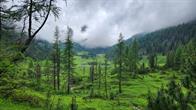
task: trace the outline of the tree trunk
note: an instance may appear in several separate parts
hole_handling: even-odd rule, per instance
[[[108,98],[108,94],[107,85],[107,61],[105,64],[105,92],[106,98]]]
[[[55,91],[56,89],[56,58],[54,54],[53,56],[53,85]]]
[[[57,46],[58,51],[57,52],[57,89],[60,90],[60,53],[58,48]]]
[[[99,91],[101,87],[101,65],[99,63],[98,70],[99,80],[98,84],[99,86]]]

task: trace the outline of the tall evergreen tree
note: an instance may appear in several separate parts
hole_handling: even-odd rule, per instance
[[[105,55],[104,66],[104,79],[105,77],[104,81],[105,89],[105,95],[107,99],[108,97],[108,93],[107,80],[107,76],[108,66],[107,55]]]
[[[175,63],[175,53],[172,51],[167,53],[166,62],[166,67],[173,68]]]
[[[157,65],[157,55],[153,53],[151,53],[150,55],[149,53],[148,59],[149,63],[149,67],[152,69],[154,69]]]
[[[52,56],[53,70],[53,87],[55,91],[56,89],[56,76],[57,72],[56,69],[57,71],[56,59],[56,55],[54,51],[52,52]]]
[[[101,73],[102,75],[101,71],[102,73],[101,68],[101,64],[99,64],[98,67],[98,81],[99,79],[98,83],[99,91],[101,87]]]
[[[49,85],[50,79],[51,68],[50,70],[51,66],[49,60],[46,60],[44,67],[44,72],[47,79],[47,81],[46,81]]]
[[[175,56],[174,61],[175,64],[174,64],[177,69],[179,69],[181,65],[182,61],[182,46],[181,46],[177,48],[175,52]]]
[[[118,77],[119,85],[118,83],[119,87],[119,93],[122,93],[122,78],[123,64],[123,56],[124,58],[123,54],[124,50],[124,46],[123,37],[121,33],[120,33],[118,42],[116,52],[116,59],[115,57],[116,67],[118,68],[116,68],[118,72]]]
[[[54,65],[54,73],[55,71],[54,76],[54,80],[56,80],[56,81],[53,82],[58,84],[56,84],[57,86],[57,90],[61,89],[60,88],[60,55],[59,40],[59,30],[57,26],[55,29],[54,37],[55,35],[55,41],[53,47],[54,51],[53,49],[53,56],[54,54],[53,58],[54,57],[53,61]],[[56,79],[57,77],[57,80]]]
[[[129,52],[129,58],[130,64],[129,68],[130,66],[129,71],[134,73],[135,74],[136,74],[138,67],[137,67],[139,60],[139,54],[138,56],[139,49],[138,42],[136,40],[135,38],[132,44]]]
[[[196,71],[196,38],[192,39],[185,47],[185,51],[184,49],[185,55],[183,57],[185,58],[184,69],[186,74],[189,75],[190,75],[191,79],[194,81],[196,81],[196,73],[195,75]]]
[[[71,76],[73,75],[74,69],[74,58],[73,45],[72,38],[73,34],[73,30],[69,27],[68,26],[67,36],[65,44],[65,54],[64,52],[65,56],[65,65],[67,72],[67,93],[70,94],[71,80]]]
[[[91,85],[90,92],[90,97],[93,97],[94,95],[94,86],[95,72],[95,66],[94,62],[91,62],[90,66],[90,70],[89,73],[90,71],[89,77],[90,75],[90,81]]]

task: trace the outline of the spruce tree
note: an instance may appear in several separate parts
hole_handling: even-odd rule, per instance
[[[56,76],[57,72],[56,69],[57,71],[56,59],[56,55],[54,51],[52,52],[52,56],[53,70],[53,89],[56,90]]]
[[[135,40],[137,39],[134,39],[130,47],[129,55],[129,59],[130,63],[128,64],[130,64],[129,69],[129,71],[133,73],[134,74],[136,74],[138,69],[137,64],[138,66],[139,59],[139,55],[138,54],[139,50],[139,46],[137,41]]]
[[[175,52],[174,64],[175,68],[176,69],[180,69],[182,62],[182,46],[181,46],[177,48]]]
[[[50,70],[51,66],[49,60],[46,60],[44,68],[44,73],[47,79],[46,83],[47,81],[47,85],[48,83],[49,85],[50,79],[51,68]]]
[[[175,53],[172,51],[171,51],[167,53],[166,62],[166,67],[171,68],[173,68],[175,63]]]
[[[64,52],[65,60],[65,65],[67,73],[67,93],[70,94],[71,82],[71,78],[73,74],[74,70],[74,58],[73,45],[72,38],[73,34],[73,30],[69,27],[68,27],[66,40],[65,45],[65,52],[64,50],[65,54]]]
[[[118,42],[116,52],[115,62],[116,64],[116,68],[118,72],[118,79],[119,83],[118,81],[119,89],[119,93],[122,93],[122,78],[123,64],[123,59],[124,55],[123,57],[124,53],[123,55],[124,50],[124,46],[123,37],[121,33],[120,33]]]
[[[151,54],[148,56],[149,64],[150,68],[153,69],[157,66],[157,62],[156,64],[157,60],[157,58],[156,54]]]
[[[57,84],[57,90],[60,90],[60,54],[59,41],[60,43],[59,38],[59,30],[57,26],[55,29],[54,37],[55,35],[55,41],[53,47],[53,56],[54,70],[54,81],[55,85],[54,83],[55,87]]]
[[[105,55],[104,66],[104,81],[105,91],[105,95],[107,99],[108,97],[108,93],[107,80],[107,74],[108,66],[107,55]]]
[[[99,64],[98,67],[98,81],[99,79],[98,83],[99,91],[101,87],[101,77],[102,79],[101,74],[102,74],[101,71],[101,64]]]
[[[93,61],[90,65],[90,69],[89,73],[90,71],[89,77],[90,75],[90,81],[91,85],[90,92],[90,97],[93,97],[94,95],[94,86],[95,72],[95,66]]]

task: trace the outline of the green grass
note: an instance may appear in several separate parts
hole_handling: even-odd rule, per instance
[[[72,96],[76,96],[76,98],[78,106],[78,110],[135,110],[133,109],[137,108],[144,109],[147,103],[147,97],[148,91],[151,91],[155,95],[157,91],[162,85],[166,86],[168,82],[173,75],[174,74],[178,74],[178,76],[177,81],[182,76],[178,73],[174,71],[170,70],[166,70],[162,75],[160,71],[159,71],[152,73],[151,73],[144,75],[138,75],[137,78],[133,79],[129,74],[123,73],[124,78],[122,84],[122,94],[117,95],[114,100],[100,98],[84,99],[84,97],[88,96],[90,91],[91,90],[87,88],[85,89],[79,89],[89,83],[89,66],[84,66],[86,67],[84,75],[82,71],[83,70],[83,66],[81,65],[88,64],[88,61],[89,62],[97,60],[99,62],[103,63],[104,59],[104,55],[98,55],[97,59],[91,59],[93,58],[86,59],[79,57],[81,56],[76,56],[75,58],[76,70],[75,76],[84,78],[78,85],[74,85],[75,90],[73,90],[71,95],[61,94],[53,94],[52,97],[54,105],[57,103],[59,98],[60,98],[62,103],[65,107],[69,107],[69,105],[71,101]],[[24,103],[17,103],[17,104],[12,101],[4,100],[5,99],[0,99],[0,110],[41,110],[44,108],[34,108],[31,106]],[[109,72],[108,77],[108,92],[111,93],[117,93],[118,89],[118,81],[116,77]],[[36,95],[40,97],[46,98],[46,91],[37,91],[29,89],[25,90],[23,90],[30,94]],[[165,56],[158,56],[158,64],[162,67],[165,63]],[[95,93],[99,93],[97,82],[99,81],[95,81],[94,87]],[[102,84],[100,93],[103,97],[105,95],[104,90],[103,81]],[[64,86],[65,82],[64,83],[65,77],[66,76],[61,76],[61,83],[63,88]],[[27,62],[21,64],[20,67],[27,68]],[[146,57],[144,57],[144,59],[140,62],[144,62],[147,65],[148,62]],[[44,87],[47,85],[45,84],[40,85]],[[64,87],[62,92],[66,92]],[[44,62],[40,63],[44,65]],[[109,68],[110,72],[112,68]],[[63,70],[62,73],[66,73]]]
[[[161,55],[157,55],[157,62],[158,66],[164,66],[166,62],[166,56]],[[143,56],[142,60],[140,60],[140,64],[144,63],[147,68],[148,66],[148,60],[147,56]]]
[[[14,103],[11,101],[0,98],[0,110],[44,110],[40,108],[36,108],[31,106],[27,104],[18,103]]]

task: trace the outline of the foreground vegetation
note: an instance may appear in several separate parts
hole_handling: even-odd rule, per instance
[[[95,81],[94,88],[94,96],[90,97],[92,91],[89,87],[90,82],[89,77],[89,67],[86,67],[85,73],[82,72],[83,69],[82,64],[87,64],[88,62],[92,62],[96,58],[90,58],[86,59],[79,56],[75,57],[77,64],[76,68],[76,73],[78,77],[79,82],[73,86],[71,95],[66,94],[66,89],[63,89],[65,85],[63,80],[65,78],[60,79],[62,80],[61,84],[62,84],[61,91],[54,91],[51,87],[52,82],[47,83],[47,76],[44,75],[46,61],[39,61],[41,65],[43,73],[42,80],[38,86],[35,80],[29,80],[25,78],[25,74],[30,70],[28,66],[32,59],[24,60],[26,61],[21,63],[15,68],[22,70],[18,75],[18,79],[14,78],[10,81],[8,77],[5,81],[12,82],[2,86],[1,87],[1,91],[6,89],[10,90],[14,85],[20,86],[10,91],[9,96],[4,96],[9,93],[4,93],[2,97],[0,103],[0,108],[7,110],[16,110],[21,109],[28,110],[37,110],[48,109],[46,103],[51,105],[51,109],[61,110],[62,109],[66,109],[70,108],[70,104],[72,103],[72,98],[76,97],[76,103],[79,110],[129,110],[142,109],[146,107],[148,103],[148,99],[147,99],[149,90],[154,96],[160,88],[162,86],[166,87],[175,74],[175,79],[178,83],[182,80],[184,75],[180,72],[175,71],[168,69],[159,70],[155,69],[155,70],[147,74],[141,74],[134,78],[129,74],[123,73],[123,77],[122,88],[123,93],[118,94],[118,82],[116,79],[115,74],[112,74],[112,67],[109,67],[109,73],[107,77],[108,83],[108,98],[106,98],[104,89],[104,82],[101,82],[101,86],[99,89],[98,80]],[[164,56],[159,56],[158,64],[162,65],[166,60]],[[96,60],[99,62],[104,62],[104,55],[98,55]],[[145,62],[147,65],[147,61],[145,58],[140,62]],[[34,65],[38,62],[33,62]],[[187,89],[184,88],[183,91]],[[7,97],[6,99],[3,97]],[[81,55],[82,53],[78,54]],[[33,66],[32,67],[33,72]]]

